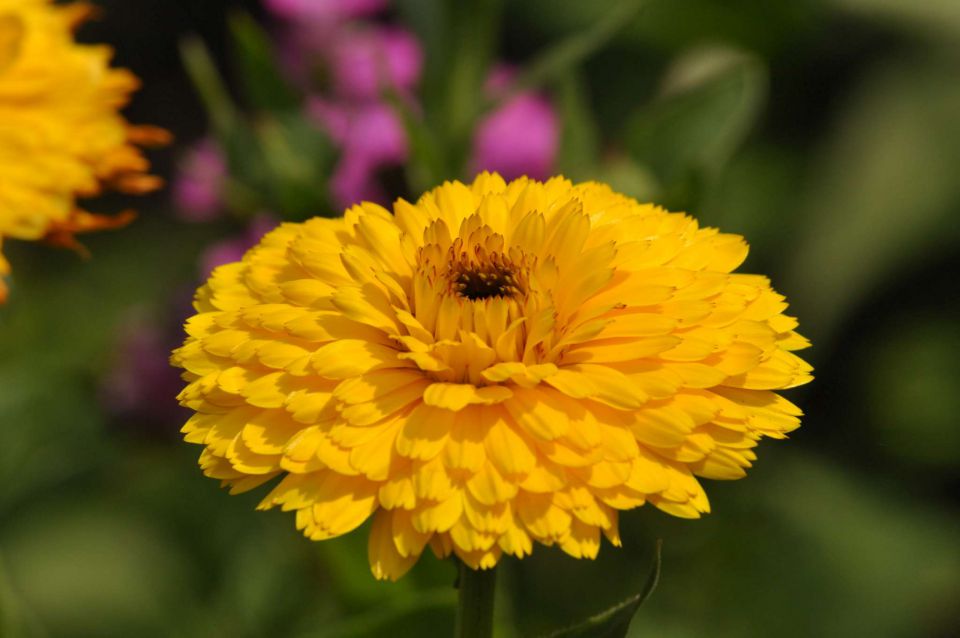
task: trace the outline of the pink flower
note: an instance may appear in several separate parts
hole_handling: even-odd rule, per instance
[[[279,17],[292,20],[305,20],[329,22],[373,14],[387,6],[387,0],[266,0],[265,4],[267,9]]]
[[[424,55],[417,39],[409,32],[399,28],[377,27],[366,29],[352,29],[340,31],[329,52],[329,60],[335,93],[344,98],[359,100],[371,100],[379,98],[384,88],[389,87],[402,92],[412,90],[420,79]]]
[[[203,252],[200,258],[200,268],[201,274],[205,279],[218,266],[240,260],[248,249],[256,245],[265,234],[277,226],[278,221],[267,215],[259,215],[252,220],[245,232],[237,236],[222,240],[211,245]]]
[[[211,139],[204,139],[189,150],[182,161],[173,185],[173,194],[177,216],[187,222],[207,222],[217,218],[223,210],[223,198],[227,175],[226,162],[218,146]]]
[[[551,103],[541,95],[533,93],[523,93],[514,97],[481,120],[474,135],[472,158],[469,163],[471,173],[486,170],[499,172],[507,181],[525,175],[535,179],[545,179],[551,174],[558,150],[560,127],[557,115]],[[509,81],[511,73],[503,68],[494,71],[486,89],[492,94],[504,89]]]
[[[375,102],[352,105],[313,98],[308,107],[308,113],[330,136],[341,149],[341,158],[331,179],[331,189],[336,205],[345,208],[364,200],[384,203],[386,199],[376,179],[378,171],[389,166],[399,165],[405,162],[408,154],[406,134],[402,123],[393,109],[383,103]]]

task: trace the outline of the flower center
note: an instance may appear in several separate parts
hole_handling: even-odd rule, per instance
[[[520,292],[513,269],[502,263],[493,262],[485,265],[474,264],[470,267],[454,268],[453,287],[457,294],[471,300],[477,300],[495,297],[512,297]]]
[[[506,247],[503,235],[494,232],[475,215],[464,222],[459,236],[445,242],[440,237],[436,243],[430,243],[421,248],[418,256],[419,268],[429,280],[440,280],[440,294],[454,296],[463,301],[484,301],[494,299],[510,300],[523,298],[529,292],[529,275],[531,260],[518,246]]]

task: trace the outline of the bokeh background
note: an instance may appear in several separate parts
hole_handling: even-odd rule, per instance
[[[400,0],[325,26],[326,34],[405,28],[423,55],[417,73],[373,101],[407,118],[407,146],[361,164],[359,185],[388,200],[470,171],[481,110],[498,99],[487,73],[495,61],[531,88],[530,124],[511,138],[531,168],[609,181],[624,192],[695,214],[703,223],[746,235],[753,248],[744,270],[770,274],[815,346],[805,354],[816,367],[817,381],[788,395],[807,415],[789,441],[761,443],[757,465],[743,482],[707,482],[714,513],[699,521],[681,521],[647,507],[621,516],[625,549],[603,548],[596,562],[577,562],[542,546],[526,561],[503,560],[497,623],[502,636],[537,636],[623,599],[642,586],[657,538],[664,538],[662,582],[632,625],[631,636],[938,637],[960,636],[960,253],[960,4],[954,0],[648,0],[635,16],[618,0],[513,0],[505,3]],[[317,114],[318,100],[350,115],[361,107],[314,47],[320,36],[301,30],[305,19],[249,1],[101,0],[102,17],[80,31],[83,41],[112,43],[118,64],[132,68],[145,83],[128,112],[130,120],[162,125],[177,134],[177,146],[155,155],[157,171],[179,185],[148,201],[103,200],[100,211],[136,204],[142,216],[128,229],[86,238],[92,260],[38,245],[9,244],[15,275],[10,303],[0,310],[0,636],[25,636],[418,636],[447,634],[453,622],[454,567],[428,556],[398,584],[376,583],[367,572],[364,531],[333,541],[311,544],[294,531],[290,514],[253,512],[260,492],[230,498],[195,467],[199,449],[179,441],[178,377],[165,364],[194,289],[211,264],[237,251],[272,220],[336,214],[354,191],[334,178],[356,148]],[[362,125],[376,151],[390,145],[376,124]],[[226,80],[227,99],[207,71],[210,59]]]

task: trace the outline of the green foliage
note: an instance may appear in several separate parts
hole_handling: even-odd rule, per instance
[[[422,190],[420,186],[463,177],[475,122],[482,114],[485,102],[484,87],[499,41],[503,0],[466,0],[462,2],[443,2],[439,0],[400,0],[398,9],[421,38],[426,60],[421,92],[421,113],[416,115],[398,103],[409,135],[412,141],[408,172],[415,190]]]
[[[832,4],[855,15],[893,26],[903,26],[942,37],[955,38],[960,31],[960,5],[952,0],[923,0],[916,2],[903,2],[899,0],[831,0]]]
[[[576,180],[587,179],[594,168],[599,164],[601,140],[599,128],[588,100],[589,96],[587,85],[579,73],[569,72],[557,82],[556,101],[562,125],[561,142],[557,162],[558,172]]]
[[[960,395],[955,391],[960,385],[960,360],[955,356],[960,350],[960,325],[936,313],[932,316],[911,317],[906,325],[887,330],[880,335],[881,345],[865,355],[863,379],[863,393],[870,423],[875,426],[874,435],[878,437],[878,445],[892,463],[901,463],[928,475],[950,472],[960,455],[960,428],[956,428],[956,415],[960,413]],[[904,369],[912,371],[905,377],[901,374]],[[903,428],[904,423],[911,423],[911,428]]]
[[[407,0],[399,2],[401,12],[421,36],[427,59],[422,102],[423,115],[419,118],[395,98],[394,103],[401,113],[411,142],[411,156],[408,170],[414,191],[420,191],[445,179],[464,177],[472,133],[479,118],[518,93],[538,89],[553,83],[563,88],[571,81],[579,65],[611,41],[617,33],[632,22],[646,0],[628,0],[620,3],[606,15],[598,18],[586,29],[567,34],[528,63],[512,84],[495,97],[488,96],[484,88],[499,37],[498,24],[503,10],[499,1],[482,0],[477,2],[445,3],[426,0]],[[578,128],[589,116],[583,104],[574,104],[571,100],[583,98],[571,95],[569,86],[564,92],[564,113],[567,133],[576,128],[576,133],[564,136],[566,146],[575,135],[574,148],[566,147],[564,157],[572,160],[574,154],[588,150],[590,131]],[[587,158],[581,155],[575,160],[583,165]]]
[[[662,541],[658,540],[655,548],[653,565],[643,587],[638,593],[619,603],[575,625],[551,633],[548,638],[624,638],[628,633],[632,620],[646,600],[652,595],[659,581],[661,573],[661,559]]]
[[[677,61],[665,77],[659,96],[650,103],[640,107],[628,122],[625,138],[627,149],[636,161],[651,168],[663,185],[664,195],[668,202],[676,202],[682,210],[702,200],[703,189],[709,188],[751,130],[759,113],[766,94],[766,71],[757,59],[725,49],[706,49],[691,53]]]
[[[644,6],[647,0],[625,0],[619,2],[607,12],[581,31],[577,31],[550,47],[546,48],[530,62],[507,93],[507,96],[523,91],[536,89],[555,79],[560,79],[566,76],[589,56],[602,47],[609,44],[612,38],[635,21],[637,15]]]
[[[228,208],[237,215],[248,216],[268,211],[290,219],[304,219],[312,216],[333,214],[326,183],[337,155],[326,135],[298,111],[301,100],[285,81],[265,32],[247,14],[235,14],[231,23],[242,84],[251,114],[244,115],[231,97],[206,47],[198,39],[188,38],[181,42],[181,55],[186,69],[207,110],[216,140],[226,157],[229,171],[226,196]]]
[[[230,17],[230,28],[236,53],[235,58],[244,94],[249,106],[256,111],[279,112],[294,111],[298,109],[301,99],[297,92],[284,78],[284,73],[277,62],[273,44],[265,30],[246,13],[237,13]]]
[[[873,291],[906,270],[953,249],[958,238],[955,203],[960,199],[960,188],[955,169],[960,159],[960,87],[953,80],[956,62],[932,58],[918,70],[915,64],[897,63],[874,70],[854,91],[849,105],[841,116],[835,136],[819,156],[800,214],[804,224],[797,230],[788,271],[788,286],[801,302],[818,306],[819,311],[807,321],[813,337],[835,338],[835,331]],[[811,278],[809,272],[829,271],[829,277]]]

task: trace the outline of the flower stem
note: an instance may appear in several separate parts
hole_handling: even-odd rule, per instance
[[[496,568],[481,570],[472,569],[464,563],[460,562],[458,587],[459,591],[454,638],[491,638],[493,634],[493,621],[494,599],[496,580]]]

